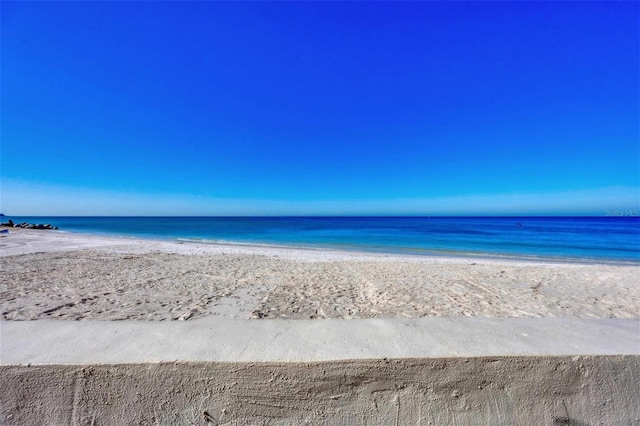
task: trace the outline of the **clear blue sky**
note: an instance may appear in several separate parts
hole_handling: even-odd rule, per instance
[[[640,204],[639,77],[639,2],[237,2],[1,2],[2,87],[1,208],[5,214],[207,215],[252,214],[602,214],[607,209],[637,209]]]

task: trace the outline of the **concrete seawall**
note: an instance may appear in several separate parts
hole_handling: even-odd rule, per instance
[[[406,320],[396,319],[287,321],[263,321],[211,319],[188,322],[97,322],[47,321],[1,322],[0,371],[0,423],[9,425],[36,424],[351,424],[567,425],[616,424],[640,425],[640,319],[541,319],[431,318]]]

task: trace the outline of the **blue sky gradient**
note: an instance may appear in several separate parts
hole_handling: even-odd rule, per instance
[[[638,209],[640,205],[639,2],[269,2],[263,3],[167,2],[2,2],[2,124],[0,209],[6,214],[204,215],[315,214],[601,214],[610,209]]]

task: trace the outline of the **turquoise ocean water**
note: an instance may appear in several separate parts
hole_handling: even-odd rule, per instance
[[[50,223],[57,226],[63,231],[175,240],[223,243],[251,243],[367,251],[388,253],[509,256],[545,258],[640,262],[640,217],[328,217],[4,217],[4,221],[10,218],[17,222]]]

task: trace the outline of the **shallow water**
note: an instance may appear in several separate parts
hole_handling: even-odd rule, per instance
[[[255,243],[396,253],[429,254],[473,254],[570,259],[589,259],[640,262],[640,217],[326,217],[10,217],[15,222],[50,223],[65,231],[70,231],[174,240],[178,239],[204,242]]]

